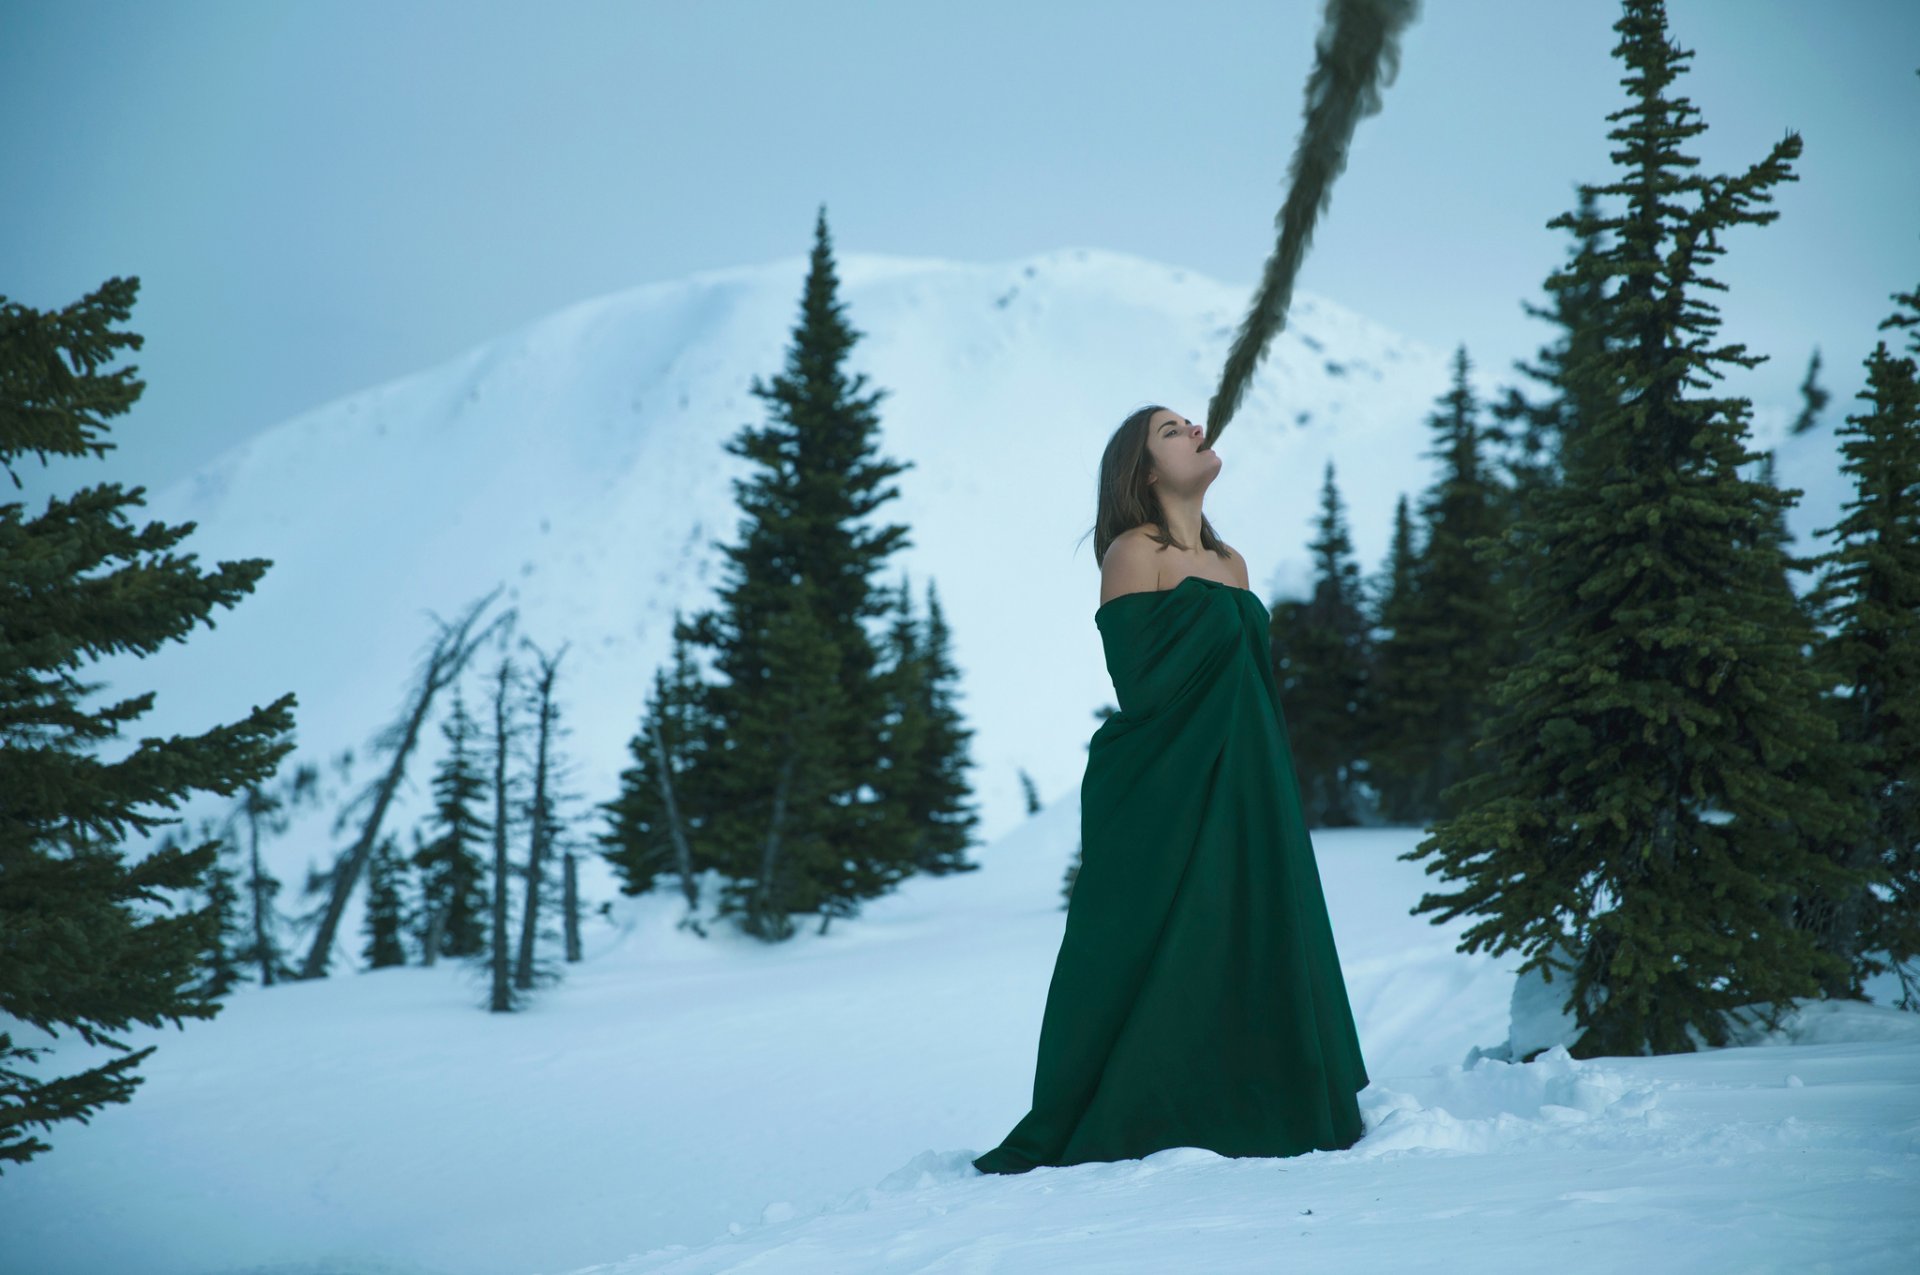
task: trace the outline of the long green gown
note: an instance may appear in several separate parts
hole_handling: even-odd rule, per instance
[[[1355,1096],[1368,1082],[1297,787],[1285,724],[1267,654],[1268,611],[1251,590],[1192,575],[1170,589],[1119,595],[1094,612],[1120,707],[1091,738],[1081,796],[1081,857],[1043,1015],[1031,1109],[999,1145],[971,1162],[985,1174],[1135,1158],[1169,1147],[1196,1146],[1230,1156],[1285,1156],[1350,1147],[1364,1132]]]

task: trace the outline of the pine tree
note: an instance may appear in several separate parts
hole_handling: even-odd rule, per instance
[[[1837,892],[1814,893],[1799,901],[1799,920],[1843,967],[1829,977],[1829,995],[1860,995],[1864,978],[1892,969],[1901,980],[1903,1008],[1920,1010],[1920,978],[1912,967],[1920,951],[1920,397],[1915,358],[1894,356],[1882,340],[1866,359],[1865,407],[1837,431],[1856,494],[1840,521],[1818,533],[1836,537],[1834,548],[1816,560],[1823,573],[1807,599],[1824,631],[1817,662],[1834,693],[1829,700],[1841,739],[1873,750],[1867,767],[1874,823],[1862,839],[1833,848],[1843,865],[1866,873],[1870,883]],[[1894,295],[1903,307],[1879,327],[1909,327],[1910,348],[1920,356],[1920,292]]]
[[[84,662],[119,653],[150,654],[249,593],[271,564],[265,559],[228,560],[205,572],[191,553],[173,553],[195,524],[133,523],[123,510],[144,505],[143,488],[106,483],[54,498],[32,519],[19,502],[0,504],[0,942],[16,958],[0,961],[0,1014],[57,1037],[62,1027],[126,1055],[66,1076],[37,1074],[45,1047],[29,1046],[0,1031],[0,1162],[24,1162],[51,1147],[34,1133],[130,1099],[142,1079],[135,1069],[157,1046],[134,1049],[116,1036],[131,1024],[212,1018],[222,1005],[195,985],[218,918],[207,906],[174,914],[216,859],[216,844],[130,852],[129,841],[181,820],[160,815],[201,791],[226,795],[267,778],[292,747],[294,695],[286,692],[238,721],[195,734],[144,738],[118,761],[103,760],[99,746],[153,707],[152,691],[89,708],[82,700],[101,686],[75,677]],[[142,337],[111,326],[128,318],[139,286],[135,278],[113,278],[77,303],[46,313],[0,298],[0,465],[20,487],[14,463],[25,455],[104,455],[108,418],[127,412],[145,388],[132,366],[102,371],[122,347],[140,349]]]
[[[918,800],[919,771],[926,753],[931,725],[928,712],[927,677],[921,648],[923,641],[913,614],[910,583],[904,576],[894,597],[894,608],[882,647],[888,663],[879,678],[884,707],[881,767],[873,782],[881,800],[895,807],[902,825],[913,829],[915,844],[910,856],[918,862],[925,854],[926,829],[914,810]]]
[[[1496,557],[1497,518],[1508,503],[1485,467],[1479,405],[1468,383],[1469,360],[1463,346],[1454,356],[1452,384],[1429,419],[1443,471],[1419,505],[1426,533],[1406,594],[1396,596],[1393,633],[1386,643],[1394,669],[1386,690],[1394,697],[1377,719],[1394,737],[1376,745],[1372,759],[1399,800],[1401,814],[1424,820],[1449,811],[1447,792],[1483,764],[1470,754],[1491,711],[1491,687],[1498,658],[1510,646],[1507,583]]]
[[[964,858],[979,820],[964,773],[970,765],[967,742],[975,732],[966,727],[955,702],[958,671],[951,658],[951,635],[932,582],[927,587],[927,618],[916,651],[919,676],[914,685],[919,701],[916,711],[923,724],[918,752],[912,755],[913,797],[908,804],[907,822],[915,831],[915,844],[909,858],[917,869],[934,875],[973,871],[982,865]]]
[[[381,840],[369,862],[369,894],[363,921],[363,932],[367,941],[361,953],[371,970],[406,964],[406,952],[402,940],[406,865],[394,843],[394,839],[390,834]]]
[[[701,765],[713,733],[708,718],[707,689],[696,671],[677,612],[669,671],[656,670],[638,729],[627,746],[633,763],[620,774],[617,796],[601,805],[608,827],[596,837],[602,854],[622,881],[622,893],[635,896],[651,890],[658,878],[671,872],[677,877],[688,908],[679,924],[705,936],[698,922],[698,873],[716,864],[702,854],[708,802],[696,788],[697,781],[711,777],[713,768]]]
[[[1495,763],[1455,793],[1460,809],[1408,855],[1460,885],[1422,898],[1414,911],[1475,915],[1460,950],[1523,951],[1519,974],[1548,966],[1556,943],[1575,953],[1567,1006],[1581,1029],[1575,1055],[1664,1053],[1726,1043],[1731,1012],[1748,1005],[1772,1027],[1788,998],[1814,993],[1827,962],[1781,904],[1809,890],[1852,881],[1816,848],[1852,837],[1862,812],[1833,760],[1842,754],[1803,649],[1803,614],[1781,591],[1782,551],[1766,533],[1773,508],[1790,495],[1743,478],[1746,399],[1694,396],[1724,362],[1755,365],[1742,346],[1710,347],[1716,312],[1697,295],[1715,283],[1701,272],[1731,225],[1771,221],[1766,190],[1790,175],[1801,141],[1791,133],[1743,176],[1692,177],[1681,144],[1705,126],[1688,122],[1691,104],[1667,93],[1689,52],[1670,46],[1660,0],[1625,0],[1615,52],[1629,65],[1630,106],[1612,115],[1624,175],[1595,193],[1625,198],[1623,215],[1595,223],[1617,237],[1609,252],[1578,261],[1591,280],[1619,282],[1596,318],[1604,330],[1566,375],[1601,406],[1564,448],[1565,484],[1542,493],[1534,520],[1509,540],[1539,545],[1539,568],[1518,603],[1525,656],[1499,685],[1487,749]]]
[[[1270,641],[1275,675],[1291,732],[1295,772],[1306,820],[1311,827],[1339,827],[1359,824],[1357,784],[1361,776],[1361,739],[1355,729],[1356,712],[1365,695],[1369,654],[1364,594],[1331,461],[1325,467],[1315,539],[1308,545],[1315,565],[1311,599],[1303,606],[1287,610],[1288,622],[1273,618]]]
[[[481,850],[491,826],[483,812],[487,784],[482,768],[479,727],[466,708],[463,695],[456,689],[452,710],[440,729],[448,747],[432,782],[435,806],[431,820],[432,834],[412,857],[420,877],[422,927],[419,936],[425,964],[433,965],[439,956],[458,958],[477,956],[486,948],[487,864]]]
[[[1371,661],[1357,716],[1366,781],[1379,816],[1393,824],[1421,822],[1428,816],[1419,806],[1416,786],[1421,770],[1421,754],[1415,738],[1400,728],[1425,679],[1425,656],[1411,641],[1400,641],[1402,633],[1410,633],[1416,606],[1418,552],[1408,498],[1404,494],[1397,500],[1393,533],[1386,562],[1372,591],[1375,599],[1369,641]],[[1280,624],[1280,612],[1272,612],[1276,629]]]
[[[241,936],[238,892],[235,882],[240,873],[225,862],[228,846],[210,830],[202,828],[203,843],[213,845],[215,857],[203,874],[201,885],[206,910],[212,915],[206,946],[202,949],[200,963],[204,976],[198,990],[208,997],[223,999],[242,978],[235,954]],[[171,837],[167,843],[177,846]]]
[[[246,933],[234,958],[257,973],[262,986],[270,987],[297,977],[289,962],[280,936],[284,922],[274,902],[282,884],[266,866],[260,850],[266,837],[286,832],[293,809],[322,800],[319,769],[311,763],[300,763],[268,785],[250,785],[233,804],[221,826],[221,836],[236,843],[244,836],[248,859],[244,897]]]
[[[1553,338],[1538,351],[1534,362],[1516,361],[1514,368],[1547,390],[1547,397],[1536,404],[1511,388],[1488,408],[1492,421],[1485,434],[1510,479],[1506,487],[1512,502],[1502,513],[1502,526],[1532,521],[1531,494],[1561,481],[1566,447],[1578,445],[1591,423],[1598,420],[1615,396],[1588,378],[1572,376],[1571,369],[1585,365],[1607,341],[1601,312],[1607,302],[1605,281],[1594,272],[1593,264],[1605,255],[1609,244],[1600,222],[1595,190],[1582,186],[1572,216],[1556,223],[1568,230],[1574,241],[1566,267],[1546,280],[1551,301],[1545,308],[1523,301],[1523,310],[1555,328]],[[1508,562],[1510,571],[1522,565]]]
[[[1527,312],[1555,327],[1553,338],[1537,352],[1536,362],[1517,361],[1513,367],[1548,391],[1542,402],[1530,402],[1512,388],[1489,408],[1493,421],[1485,432],[1493,462],[1505,473],[1505,481],[1490,485],[1489,496],[1498,506],[1492,523],[1504,529],[1502,543],[1487,550],[1508,607],[1492,662],[1495,668],[1510,669],[1522,656],[1510,607],[1520,592],[1535,585],[1544,567],[1542,546],[1524,530],[1538,525],[1539,493],[1563,482],[1568,449],[1578,447],[1595,421],[1618,400],[1617,388],[1572,374],[1605,346],[1608,337],[1601,315],[1607,301],[1605,282],[1592,267],[1608,250],[1608,238],[1599,220],[1597,193],[1590,187],[1581,187],[1572,216],[1560,223],[1574,239],[1567,266],[1546,280],[1552,301],[1545,307],[1522,303]]]
[[[818,912],[826,924],[886,889],[911,869],[907,854],[910,832],[872,786],[880,768],[884,707],[875,647],[862,622],[886,613],[886,598],[868,582],[883,558],[908,542],[900,524],[869,531],[853,524],[899,492],[881,484],[910,465],[871,459],[882,390],[861,395],[865,375],[848,380],[840,369],[859,335],[842,316],[823,207],[786,369],[765,385],[756,377],[751,391],[769,405],[769,425],[743,428],[726,448],[758,466],[750,478],[735,481],[742,543],[724,548],[729,574],[718,608],[676,627],[676,635],[711,649],[722,683],[711,688],[701,790],[710,822],[701,835],[730,880],[719,905],[750,934],[773,941],[790,935],[794,912]]]

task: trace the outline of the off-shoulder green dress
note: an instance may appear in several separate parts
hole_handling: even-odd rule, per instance
[[[972,1161],[986,1174],[1135,1158],[1169,1147],[1196,1146],[1231,1156],[1285,1156],[1350,1147],[1363,1133],[1356,1095],[1368,1082],[1292,766],[1289,741],[1267,652],[1268,611],[1251,590],[1192,575],[1168,590],[1117,595],[1094,612],[1119,706],[1091,738],[1081,794],[1081,855],[1041,1024],[1031,1108],[999,1145]]]

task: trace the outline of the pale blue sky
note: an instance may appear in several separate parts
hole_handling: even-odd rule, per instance
[[[0,0],[0,129],[8,194],[0,203],[0,295],[44,309],[70,302],[114,273],[143,279],[133,322],[147,394],[116,426],[113,461],[25,468],[29,495],[111,477],[162,486],[249,433],[331,398],[426,367],[571,302],[634,285],[806,252],[816,206],[825,201],[837,250],[997,261],[1076,244],[1135,253],[1252,286],[1270,249],[1321,0],[1156,3],[958,2],[443,3]],[[1548,333],[1522,312],[1567,245],[1545,222],[1574,203],[1574,183],[1613,181],[1605,116],[1625,103],[1612,48],[1619,5],[1601,0],[1426,0],[1381,113],[1364,121],[1298,282],[1410,336],[1502,373]],[[1679,84],[1711,128],[1692,144],[1706,171],[1743,171],[1789,128],[1804,136],[1799,182],[1777,190],[1778,222],[1733,231],[1717,264],[1724,337],[1773,359],[1722,389],[1789,406],[1813,345],[1843,411],[1894,291],[1920,286],[1920,6],[1901,0],[1670,0],[1671,36],[1696,54]]]

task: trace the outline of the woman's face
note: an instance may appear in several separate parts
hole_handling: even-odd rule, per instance
[[[1220,470],[1221,460],[1215,449],[1200,450],[1205,434],[1204,427],[1188,420],[1169,408],[1155,413],[1149,424],[1147,444],[1154,466],[1149,476],[1150,484],[1165,484],[1169,490],[1190,493],[1203,491]]]

